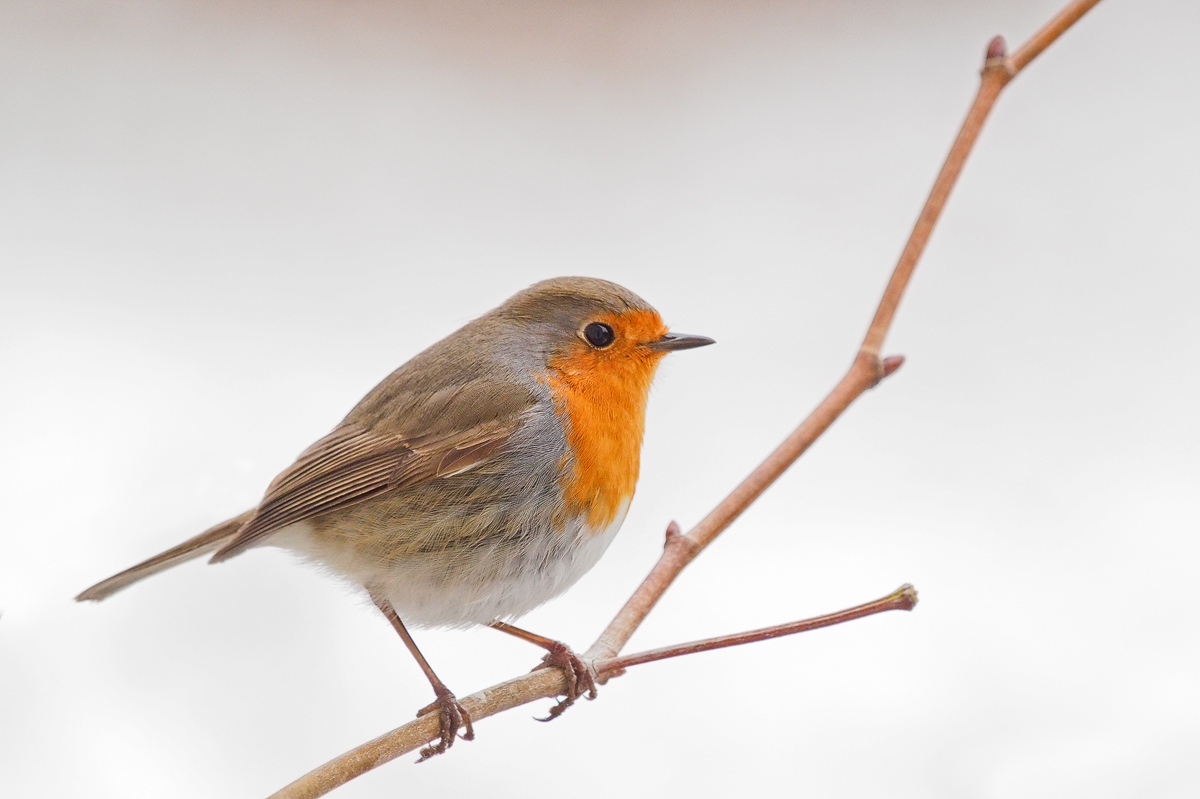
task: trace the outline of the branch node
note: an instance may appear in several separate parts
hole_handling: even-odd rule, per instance
[[[1007,48],[1003,37],[997,36],[991,40],[988,47],[985,61],[981,73],[983,77],[1000,75],[1002,87],[1016,75],[1019,70],[1012,58],[1007,55]]]
[[[670,551],[682,547],[687,550],[693,556],[703,548],[695,539],[688,535],[683,534],[680,526],[677,521],[672,520],[669,524],[666,530],[664,544],[664,551]]]
[[[897,371],[905,361],[905,356],[896,355],[881,359],[877,354],[861,350],[855,368],[865,369],[868,382],[866,388],[874,388],[883,380]]]
[[[901,355],[895,355],[884,358],[882,362],[882,379],[890,376],[896,372],[905,362],[905,356]]]
[[[674,539],[682,535],[682,530],[677,521],[673,520],[668,525],[665,532],[664,549],[670,546],[673,540]]]

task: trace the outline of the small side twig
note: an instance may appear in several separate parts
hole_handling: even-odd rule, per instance
[[[977,95],[939,173],[891,277],[865,337],[849,371],[817,408],[740,484],[685,536],[676,525],[669,530],[661,559],[583,657],[603,666],[602,679],[636,663],[788,634],[902,607],[902,603],[915,601],[915,592],[903,589],[882,600],[825,617],[618,658],[618,653],[683,569],[719,535],[827,429],[856,398],[896,370],[904,360],[899,355],[880,359],[881,349],[901,299],[935,225],[988,116],[1003,87],[1100,0],[1074,0],[1010,57],[1002,37],[990,41]],[[335,758],[272,795],[271,799],[316,799],[340,785],[399,756],[415,750],[438,736],[440,727],[436,713],[428,714]],[[477,720],[566,691],[566,676],[561,669],[546,668],[522,675],[462,699],[461,704]],[[890,600],[898,604],[866,611]]]
[[[680,656],[751,643],[813,630],[893,610],[912,610],[918,602],[917,592],[911,584],[905,584],[886,597],[848,609],[804,620],[787,623],[731,635],[722,636],[596,661],[594,665],[599,674],[612,674],[633,666]]]

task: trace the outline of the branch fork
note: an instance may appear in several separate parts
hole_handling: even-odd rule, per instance
[[[1011,56],[999,35],[988,42],[979,89],[897,263],[851,368],[818,407],[741,483],[686,535],[674,521],[667,528],[661,558],[599,637],[580,658],[599,684],[635,665],[803,632],[892,610],[911,610],[917,602],[916,590],[907,584],[881,599],[824,616],[622,656],[620,651],[679,574],[814,442],[860,395],[894,373],[904,362],[903,356],[880,357],[882,346],[906,287],[953,187],[1002,88],[1100,0],[1074,0]],[[438,712],[428,712],[411,722],[343,754],[276,792],[270,799],[315,799],[356,777],[439,737],[440,731]],[[541,699],[569,693],[567,668],[547,667],[511,679],[461,699],[460,705],[475,721]]]

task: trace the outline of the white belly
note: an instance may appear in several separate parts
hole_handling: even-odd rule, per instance
[[[387,598],[405,623],[411,626],[467,626],[517,618],[568,589],[599,561],[623,523],[629,504],[626,500],[611,524],[599,530],[590,529],[582,518],[567,524],[564,530],[531,537],[524,549],[473,553],[470,562],[456,564],[451,571],[440,561],[407,560],[399,563],[366,558],[356,552],[314,537],[309,523],[302,521],[276,532],[263,543],[296,552],[341,577]]]

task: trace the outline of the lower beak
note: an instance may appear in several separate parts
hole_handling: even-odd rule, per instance
[[[668,333],[661,338],[653,341],[647,342],[644,346],[654,350],[667,352],[690,349],[710,345],[716,342],[712,339],[704,336]]]

